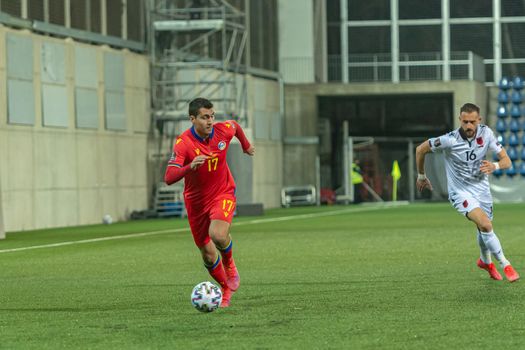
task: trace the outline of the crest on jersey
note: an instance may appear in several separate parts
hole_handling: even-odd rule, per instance
[[[200,155],[200,150],[201,149],[197,148],[196,147],[195,152],[197,155]]]
[[[220,141],[218,144],[218,149],[222,151],[223,150],[226,148],[226,142],[224,141]]]
[[[479,146],[483,146],[484,142],[482,137],[477,137],[479,138],[476,138],[477,145]]]
[[[442,145],[441,144],[440,138],[437,138],[434,142],[434,147],[436,148]]]
[[[467,208],[468,206],[468,202],[469,201],[465,200],[464,201],[462,204],[464,208]]]

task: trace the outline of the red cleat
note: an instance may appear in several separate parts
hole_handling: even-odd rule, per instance
[[[234,261],[232,257],[228,266],[224,266],[227,277],[227,282],[228,286],[232,291],[236,291],[239,287],[240,283],[240,277]]]
[[[230,289],[226,287],[227,288],[222,288],[222,299],[219,307],[221,308],[225,308],[230,306],[230,302],[233,291]]]
[[[508,282],[513,282],[519,279],[520,277],[519,275],[514,269],[511,265],[507,265],[504,269],[504,274],[505,272],[506,278],[510,281]]]
[[[494,263],[487,264],[485,263],[480,259],[478,259],[477,264],[478,267],[487,271],[492,279],[497,280],[502,280],[502,276],[501,275],[497,270],[494,264]]]

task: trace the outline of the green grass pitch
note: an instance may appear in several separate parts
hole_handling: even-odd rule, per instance
[[[248,349],[523,349],[525,329],[525,282],[494,281],[474,264],[479,256],[474,226],[446,203],[408,205],[384,209],[362,206],[281,209],[268,211],[264,217],[237,217],[232,228],[234,252],[241,277],[241,289],[232,297],[232,307],[207,314],[198,313],[190,304],[190,293],[196,283],[210,279],[188,232],[186,220],[175,219],[121,223],[8,234],[7,239],[0,242],[0,349],[191,349],[195,348]],[[525,204],[500,204],[495,207],[495,229],[513,266],[525,277],[525,238],[523,234]],[[37,249],[15,250],[44,245]],[[115,235],[120,239],[102,240]],[[145,232],[155,232],[150,235],[136,235]],[[61,243],[85,241],[81,244]]]

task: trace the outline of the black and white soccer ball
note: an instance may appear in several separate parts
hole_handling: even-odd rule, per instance
[[[193,289],[191,296],[191,302],[194,307],[199,311],[204,312],[211,312],[215,310],[219,307],[222,300],[222,293],[219,287],[208,281],[197,284]]]

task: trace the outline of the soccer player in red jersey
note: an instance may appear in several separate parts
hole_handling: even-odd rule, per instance
[[[213,105],[209,100],[202,98],[197,98],[189,103],[189,116],[193,126],[184,132],[176,139],[172,156],[168,163],[165,175],[165,182],[170,185],[184,178],[184,198],[190,227],[195,243],[201,252],[204,263],[210,274],[220,285],[223,292],[221,307],[229,307],[232,293],[239,287],[240,279],[232,254],[232,241],[229,231],[236,204],[235,189],[235,183],[226,161],[226,157],[231,139],[235,136],[240,142],[244,152],[251,156],[255,154],[255,149],[248,140],[239,124],[233,120],[214,123],[214,114]]]

